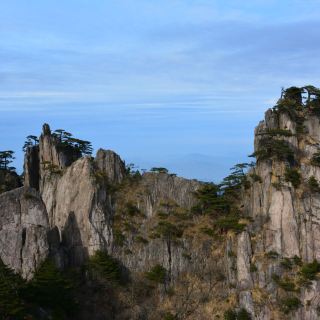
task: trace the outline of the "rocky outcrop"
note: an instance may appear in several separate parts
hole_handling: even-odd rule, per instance
[[[98,169],[99,170],[104,173],[110,183],[120,183],[124,178],[126,174],[126,171],[125,164],[118,155],[114,152],[110,150],[107,150],[99,149],[96,155],[95,160],[96,165]]]
[[[95,161],[89,156],[78,159],[77,152],[60,147],[56,136],[52,135],[48,125],[44,125],[42,134],[39,140],[39,146],[29,147],[26,152],[24,168],[25,178],[25,187],[5,193],[1,196],[0,203],[0,258],[9,266],[29,279],[41,262],[50,254],[52,255],[61,267],[68,265],[78,266],[82,264],[89,255],[100,249],[107,249],[111,246],[112,238],[111,224],[113,212],[113,203],[107,187],[113,183],[120,183],[125,174],[125,166],[120,157],[111,151],[100,150]],[[108,177],[108,183],[102,183],[99,175],[102,171],[102,178]]]
[[[319,118],[314,116],[304,105],[293,112],[295,106],[290,106],[289,111],[280,107],[266,112],[264,121],[260,122],[255,131],[255,153],[257,157],[257,164],[248,174],[251,179],[251,188],[244,192],[243,201],[243,212],[253,220],[245,232],[239,235],[235,245],[238,249],[237,258],[237,289],[240,306],[244,307],[256,319],[282,319],[286,318],[311,320],[319,318],[319,309],[317,303],[320,299],[320,295],[317,289],[319,282],[314,280],[309,288],[299,284],[299,267],[292,267],[292,271],[288,272],[283,263],[301,258],[305,264],[319,258],[320,240],[320,231],[319,227],[320,217],[320,195],[318,191],[310,188],[310,178],[315,179],[317,184],[320,180],[320,167],[312,161],[314,155],[319,149]],[[300,304],[287,311],[287,316],[283,311],[285,300],[292,296],[296,297]],[[268,302],[262,307],[257,298],[257,291],[264,294]],[[295,293],[286,288],[278,277],[284,281],[295,283]]]
[[[24,162],[24,186],[38,190],[39,190],[40,172],[39,148],[39,147],[40,146],[31,146],[33,147],[28,147],[26,150]]]
[[[148,271],[153,265],[162,265],[167,269],[171,280],[175,279],[183,272],[199,268],[199,257],[205,261],[209,261],[210,253],[210,242],[198,243],[190,239],[185,238],[173,239],[159,235],[155,237],[151,237],[159,221],[158,213],[166,212],[170,218],[176,212],[189,210],[197,203],[193,193],[202,185],[198,181],[184,179],[171,174],[163,173],[154,173],[148,172],[143,174],[135,184],[127,186],[121,191],[117,193],[115,200],[115,218],[116,222],[113,228],[117,234],[120,230],[125,238],[124,242],[120,247],[116,240],[112,251],[131,272],[137,272]],[[180,225],[182,228],[182,222],[175,219],[169,227]],[[134,229],[129,232],[126,231],[128,224],[135,225]],[[130,216],[130,208],[137,211],[134,216]],[[120,224],[116,224],[120,218]]]
[[[134,186],[130,182],[133,178],[127,173],[125,164],[114,151],[99,149],[95,158],[88,156],[78,158],[76,152],[62,146],[57,136],[52,134],[48,125],[44,125],[38,146],[29,147],[26,151],[24,169],[25,187],[4,194],[1,200],[1,214],[3,221],[10,220],[10,224],[3,223],[1,238],[10,243],[9,247],[1,246],[3,261],[29,279],[38,266],[48,255],[52,256],[60,267],[71,266],[80,266],[87,258],[98,250],[105,250],[119,257],[125,266],[133,271],[146,270],[155,264],[164,264],[173,276],[187,268],[188,260],[182,255],[191,250],[191,244],[187,241],[183,246],[160,239],[155,239],[145,246],[136,246],[133,240],[135,234],[127,236],[127,249],[133,252],[135,259],[124,253],[125,249],[118,247],[114,238],[114,215],[125,202],[133,201],[144,218],[141,222],[141,231],[148,237],[149,225],[163,203],[168,202],[182,208],[189,209],[195,204],[194,191],[201,185],[197,181],[184,179],[165,173],[146,173],[138,178]]]
[[[155,214],[155,209],[159,204],[160,201],[173,200],[180,206],[184,208],[190,209],[195,203],[194,192],[198,189],[201,184],[195,180],[190,180],[164,173],[158,173],[146,172],[143,176],[141,183],[145,190],[146,195],[144,199],[146,214],[150,217]]]
[[[110,197],[107,190],[96,182],[94,167],[90,158],[86,157],[78,160],[70,166],[61,174],[55,174],[50,177],[44,176],[46,182],[41,191],[42,198],[47,209],[50,224],[51,228],[57,227],[61,236],[61,240],[67,251],[67,255],[72,265],[80,265],[86,258],[89,255],[100,249],[107,249],[110,244],[112,239],[111,222],[113,209]]]
[[[56,167],[60,169],[64,169],[70,165],[75,161],[81,157],[81,153],[76,150],[69,148],[63,148],[63,144],[59,140],[59,138],[51,133],[51,130],[48,124],[44,124],[42,133],[39,139],[39,154],[40,164],[49,163]],[[41,171],[41,177],[43,174],[43,169],[39,171]],[[43,165],[40,167],[43,168]]]
[[[40,194],[33,189],[23,187],[0,195],[0,257],[2,261],[24,277],[28,279],[32,276],[34,271],[45,259],[49,253],[49,245],[47,239],[47,233],[49,230],[49,222],[45,206],[41,199]]]

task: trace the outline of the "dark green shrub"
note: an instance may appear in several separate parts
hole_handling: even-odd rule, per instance
[[[313,155],[311,160],[311,164],[315,166],[320,166],[320,151],[319,151],[314,154]]]
[[[58,175],[62,175],[62,171],[59,167],[59,166],[56,165],[51,162],[47,161],[46,161],[42,163],[43,167],[43,169],[47,172],[49,172],[50,176],[57,174]]]
[[[237,314],[235,310],[230,309],[228,310],[224,313],[224,319],[227,320],[237,320]]]
[[[237,315],[237,320],[251,320],[251,316],[247,311],[247,310],[243,308],[241,309],[240,310]]]
[[[242,308],[237,312],[236,311],[231,309],[227,310],[224,314],[224,319],[227,320],[251,320],[252,318],[250,314],[248,313],[246,309]]]
[[[272,185],[275,189],[279,191],[279,189],[280,191],[283,185],[279,182],[273,182]]]
[[[292,136],[292,132],[290,130],[282,129],[267,129],[266,131],[259,134],[257,135],[261,135],[278,136],[283,136],[288,137]]]
[[[288,161],[291,163],[295,162],[294,161],[294,153],[291,147],[287,141],[270,138],[263,138],[259,143],[259,145],[258,150],[251,155],[252,157],[256,157],[258,161],[259,160],[267,160],[273,158],[271,157],[276,157],[278,160],[283,161]]]
[[[223,212],[227,211],[230,205],[229,204],[221,193],[220,187],[218,185],[211,183],[207,183],[200,187],[195,193],[195,196],[199,203],[191,209],[192,213],[197,214],[211,214]]]
[[[281,279],[278,275],[274,274],[272,276],[272,280],[282,289],[286,291],[296,291],[296,287],[294,283],[287,278]]]
[[[282,300],[281,299],[280,306],[281,310],[286,314],[288,314],[293,311],[297,310],[301,305],[301,304],[300,300],[296,297],[289,297]]]
[[[287,182],[291,182],[294,188],[298,188],[301,183],[301,176],[297,169],[295,169],[287,168],[285,174],[285,179]]]
[[[156,283],[163,284],[165,283],[167,275],[167,271],[163,266],[159,265],[155,265],[151,270],[145,273],[145,277],[149,280]]]
[[[166,288],[166,294],[171,297],[175,295],[176,294],[175,290],[173,286],[172,286],[168,288]]]
[[[312,261],[314,262],[304,264],[301,268],[300,273],[303,278],[307,280],[315,280],[317,277],[317,275],[320,271],[320,263],[316,260]]]
[[[274,259],[278,258],[279,254],[275,251],[270,251],[265,254],[267,257],[267,258]]]
[[[90,257],[89,261],[87,264],[87,268],[91,277],[98,280],[106,281],[117,284],[121,282],[122,278],[121,267],[118,261],[109,255],[105,252],[101,251],[97,251],[94,255]]]
[[[280,263],[280,264],[283,268],[288,270],[292,269],[292,261],[288,258],[283,258]]]
[[[280,281],[280,276],[274,273],[274,274],[271,275],[272,280],[277,283]]]
[[[250,266],[250,272],[257,272],[258,270],[257,266],[253,263],[251,263]]]
[[[183,233],[183,230],[174,224],[167,221],[160,221],[156,227],[156,233],[160,235],[162,238],[170,240],[171,239],[176,239],[181,237]]]
[[[297,105],[301,105],[302,103],[302,96],[303,88],[296,87],[292,86],[294,87],[290,87],[283,91],[283,98],[289,101],[292,101],[290,102]]]
[[[182,255],[182,257],[188,260],[191,260],[192,259],[191,255],[186,252],[183,252]]]
[[[311,176],[308,181],[308,184],[310,191],[315,193],[316,192],[320,192],[320,187],[318,182],[315,178],[314,176]]]
[[[262,183],[262,179],[258,174],[252,173],[251,172],[250,176],[254,182],[257,182]]]
[[[114,237],[114,243],[118,246],[122,247],[125,243],[125,237],[121,231],[122,230],[114,229],[113,235]]]
[[[202,185],[194,194],[198,202],[191,210],[191,214],[206,214],[215,217],[224,216],[230,214],[236,214],[238,210],[238,204],[242,189],[250,188],[251,184],[246,174],[246,170],[253,167],[254,163],[241,163],[236,165],[230,170],[232,170],[231,174],[224,178],[220,184],[208,183]]]
[[[278,283],[280,288],[286,291],[295,291],[297,290],[295,284],[291,281],[289,279],[286,279],[282,280]]]
[[[135,216],[140,214],[141,212],[139,208],[134,204],[132,202],[128,202],[126,205],[126,213],[130,216]]]
[[[215,221],[215,226],[221,230],[221,231],[225,232],[229,230],[231,230],[237,232],[241,232],[245,228],[245,224],[239,223],[239,217],[237,216],[226,216],[220,218]]]
[[[123,227],[124,231],[134,233],[136,232],[136,228],[134,224],[130,221],[126,221],[123,223]],[[116,244],[120,246],[123,246],[125,242],[125,237],[120,230],[117,230],[116,232],[118,237],[116,241],[118,242]]]
[[[228,257],[232,257],[230,258],[235,257],[236,257],[236,253],[235,255],[234,251],[230,250],[229,249],[227,253]]]
[[[293,261],[296,266],[302,266],[302,259],[296,255],[293,257]]]
[[[4,264],[0,258],[0,315],[5,319],[22,319],[25,314],[25,306],[23,301],[19,293],[23,284],[23,280]]]
[[[137,242],[143,244],[148,244],[148,240],[144,238],[141,236],[137,236],[136,239]]]
[[[160,173],[168,173],[169,171],[169,170],[163,167],[154,167],[150,169],[151,172]]]
[[[201,232],[211,237],[213,237],[215,234],[214,230],[211,228],[206,227],[202,227],[200,230]]]
[[[162,211],[158,211],[160,212],[157,212],[157,216],[161,219],[167,219],[169,216],[169,214]]]
[[[163,320],[176,320],[178,319],[177,316],[176,316],[169,312],[170,313],[166,313],[163,317]]]
[[[19,176],[16,172],[8,170],[0,169],[0,194],[4,192],[12,190],[21,186],[22,186],[21,180]]]
[[[47,259],[36,272],[33,278],[23,291],[24,296],[27,301],[43,308],[50,308],[53,312],[54,318],[58,318],[63,319],[65,314],[70,315],[76,310],[76,303],[73,296],[73,291],[72,284],[56,267],[53,261]]]
[[[67,132],[63,129],[56,129],[52,134],[56,139],[56,144],[58,151],[63,152],[68,155],[69,158],[72,158],[73,161],[82,156],[87,155],[91,155],[93,150],[92,147],[91,143],[88,141],[82,140],[72,137],[71,133]]]

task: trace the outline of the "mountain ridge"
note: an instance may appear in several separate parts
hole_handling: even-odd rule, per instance
[[[277,105],[265,113],[265,118],[255,129],[254,154],[257,163],[236,164],[232,173],[219,184],[206,183],[177,177],[160,168],[142,174],[127,167],[114,151],[99,149],[95,158],[79,153],[79,142],[71,145],[65,143],[45,124],[38,145],[27,147],[24,168],[24,186],[0,194],[0,259],[30,282],[49,257],[60,271],[76,268],[80,272],[82,281],[75,296],[81,302],[77,316],[62,315],[61,319],[203,319],[318,319],[320,315],[319,273],[320,265],[320,91],[310,85],[301,88],[293,87],[283,90]],[[108,274],[101,272],[103,253],[118,262],[125,283],[115,287]],[[52,308],[39,304],[46,311],[43,320],[52,317]],[[103,289],[96,295],[93,288],[103,285]],[[84,292],[89,292],[93,295],[88,297]]]

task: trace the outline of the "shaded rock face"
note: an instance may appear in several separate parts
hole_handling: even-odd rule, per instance
[[[123,179],[125,177],[126,171],[125,165],[124,163],[118,155],[114,152],[110,150],[107,150],[99,149],[96,155],[95,162],[97,167],[100,171],[105,173],[110,183],[120,183]]]
[[[109,193],[107,185],[98,183],[97,176],[102,175],[103,178],[107,178],[109,183],[120,183],[124,177],[125,171],[125,165],[118,155],[111,151],[99,150],[95,159],[87,156],[74,161],[73,155],[66,154],[62,151],[58,151],[56,144],[56,139],[49,133],[51,132],[46,126],[41,137],[39,146],[40,150],[40,163],[49,162],[60,169],[56,171],[41,170],[40,179],[40,192],[47,209],[49,221],[51,228],[56,227],[59,231],[60,239],[66,253],[65,258],[59,258],[60,261],[66,261],[74,265],[79,265],[84,262],[86,258],[98,250],[107,249],[111,246],[112,237],[111,222],[113,214],[113,206],[111,197]]]
[[[16,174],[18,173],[10,171],[4,170],[0,170],[0,194],[4,192],[9,191],[13,189],[18,188],[22,186],[22,183],[20,177]]]
[[[269,139],[285,141],[293,153],[294,161],[287,161],[274,156],[257,161],[255,168],[248,174],[258,175],[259,181],[251,181],[251,188],[244,193],[243,202],[244,213],[254,220],[248,228],[234,240],[233,244],[237,250],[237,279],[236,283],[240,306],[245,307],[255,319],[283,319],[287,317],[291,319],[305,319],[310,320],[319,318],[319,309],[317,304],[320,298],[320,294],[318,290],[319,282],[314,280],[310,287],[296,285],[300,292],[295,294],[279,289],[279,285],[273,279],[275,275],[297,283],[299,267],[293,267],[291,273],[282,266],[281,262],[285,259],[292,261],[292,257],[300,257],[304,264],[320,258],[320,231],[319,227],[320,217],[320,194],[311,190],[309,186],[309,178],[314,177],[319,183],[320,179],[320,167],[313,164],[311,160],[314,154],[318,151],[320,140],[320,133],[319,119],[312,115],[306,114],[303,122],[304,130],[303,134],[298,132],[296,121],[292,120],[288,113],[268,110],[265,116],[265,121],[260,122],[255,131],[255,152],[262,149],[261,141],[266,137],[266,132],[279,131],[272,137],[267,135]],[[290,312],[288,316],[278,312],[281,299],[287,298],[290,294],[296,296],[301,302],[301,306]],[[299,174],[301,182],[296,185],[286,177],[288,170],[295,170]],[[257,291],[263,293],[270,303],[260,304],[256,295]],[[256,270],[250,271],[252,264]],[[234,281],[230,275],[230,281]],[[287,135],[288,129],[291,134]]]
[[[110,225],[113,211],[111,200],[107,190],[96,183],[94,175],[94,168],[91,160],[87,157],[79,159],[75,162],[64,171],[62,175],[58,174],[49,177],[45,176],[43,178],[46,182],[43,186],[41,192],[42,198],[47,208],[49,223],[52,228],[57,227],[61,236],[61,240],[66,248],[68,253],[74,257],[71,260],[77,265],[83,262],[86,256],[91,254],[100,249],[107,249],[110,245],[112,238],[112,233]]]
[[[39,146],[35,146],[31,147],[28,147],[25,154],[24,167],[24,185],[27,187],[33,188],[37,190],[39,190],[40,171],[39,150]]]
[[[40,194],[33,189],[23,187],[0,195],[0,257],[2,261],[24,277],[28,279],[31,277],[34,271],[44,260],[49,253],[49,247],[47,239],[47,233],[49,230],[49,222],[45,206],[41,199]]]
[[[145,210],[148,217],[152,217],[155,213],[155,209],[161,200],[173,200],[180,206],[184,208],[190,209],[195,203],[194,193],[201,185],[198,181],[194,180],[189,180],[172,175],[163,173],[158,174],[156,173],[148,173],[148,172],[143,175],[142,184],[146,192],[144,199]]]

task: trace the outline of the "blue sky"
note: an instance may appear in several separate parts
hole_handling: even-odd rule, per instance
[[[118,0],[114,1],[100,0],[11,0],[0,2],[0,150],[11,149],[17,151],[15,165],[21,169],[23,155],[21,149],[25,136],[40,133],[42,123],[47,122],[54,128],[65,128],[77,137],[90,140],[96,150],[100,147],[116,150],[125,160],[147,169],[153,166],[164,166],[182,176],[204,180],[220,180],[234,163],[246,161],[253,148],[253,130],[267,108],[272,107],[279,96],[281,87],[310,84],[320,87],[320,0],[248,0],[244,1],[232,0],[183,0]]]

